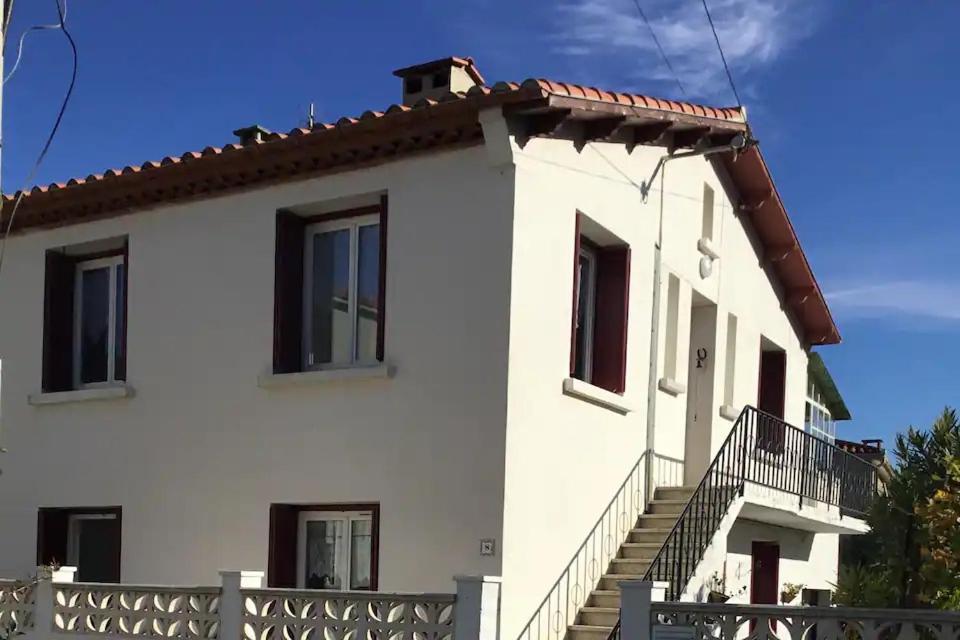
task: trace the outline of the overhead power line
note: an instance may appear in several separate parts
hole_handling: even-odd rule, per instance
[[[706,0],[701,0],[710,26],[721,57],[726,74],[738,106],[742,110],[743,105],[733,79],[732,74],[728,65],[712,18]]]
[[[684,87],[659,41],[653,29],[651,24],[641,6],[638,0],[633,0],[637,10],[643,20],[660,55],[667,68],[672,75],[683,97],[688,100],[688,97]]]
[[[24,43],[27,36],[33,32],[47,30],[60,30],[62,26],[60,22],[56,24],[45,24],[32,26],[25,30],[21,35],[18,42],[17,53],[14,64],[3,78],[2,82],[6,84],[18,70],[22,58]],[[64,22],[67,16],[67,9],[66,0],[64,0],[63,15]]]
[[[35,178],[38,170],[49,150],[58,131],[70,100],[76,83],[78,67],[78,52],[76,44],[65,23],[66,9],[66,0],[55,0],[59,19],[59,28],[64,34],[71,48],[73,61],[70,83],[64,96],[55,121],[37,158],[15,200],[7,220],[7,224],[0,239],[0,273],[2,273],[3,262],[7,241],[12,229],[17,211],[28,188]],[[2,200],[0,200],[0,211],[2,211]]]

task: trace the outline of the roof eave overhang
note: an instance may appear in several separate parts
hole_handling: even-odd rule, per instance
[[[632,149],[633,145],[648,144],[666,147],[670,153],[678,149],[714,147],[729,143],[734,136],[749,132],[745,120],[713,116],[708,114],[688,113],[567,96],[548,95],[546,100],[504,107],[512,130],[522,146],[530,137],[541,136],[571,139],[580,148],[590,141],[620,142]],[[722,153],[715,156],[728,176],[739,200],[735,203],[740,214],[748,218],[766,252],[762,259],[776,274],[783,287],[783,305],[794,314],[802,328],[802,340],[809,345],[837,344],[841,340],[839,332],[758,146],[750,146],[745,151]]]

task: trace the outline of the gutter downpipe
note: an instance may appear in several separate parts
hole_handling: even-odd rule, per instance
[[[659,173],[660,181],[660,199],[658,215],[658,231],[655,245],[649,367],[648,376],[648,395],[646,429],[645,470],[645,490],[644,499],[648,502],[653,498],[655,442],[656,402],[658,387],[659,333],[660,315],[662,259],[666,164],[671,160],[710,155],[731,151],[738,153],[757,142],[750,137],[748,131],[747,135],[738,135],[729,144],[676,154],[666,154],[660,157],[651,177],[640,186],[642,200],[646,202],[653,182]]]

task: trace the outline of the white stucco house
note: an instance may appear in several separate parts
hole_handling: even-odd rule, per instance
[[[79,566],[78,580],[184,584],[210,581],[224,566],[264,570],[274,586],[405,591],[448,591],[454,573],[502,575],[501,635],[543,635],[543,626],[604,639],[618,619],[618,580],[645,575],[668,583],[670,598],[702,599],[719,590],[739,601],[778,602],[786,584],[803,585],[796,598],[819,599],[836,577],[838,536],[866,530],[861,515],[876,485],[874,467],[834,446],[807,368],[812,347],[838,343],[840,337],[742,110],[681,103],[542,80],[486,85],[471,59],[449,58],[399,70],[402,104],[283,135],[255,127],[237,130],[237,142],[32,189],[17,213],[0,283],[3,430],[0,487],[0,576],[17,576],[52,560]]]

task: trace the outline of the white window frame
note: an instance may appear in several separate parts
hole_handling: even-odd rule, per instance
[[[117,287],[124,284],[117,279],[117,265],[123,265],[126,270],[124,255],[117,255],[78,262],[75,271],[74,296],[73,359],[73,380],[75,389],[114,386],[120,381],[115,379],[117,313],[121,311],[117,309]],[[82,383],[82,334],[82,302],[83,272],[108,267],[109,280],[108,291],[108,334],[107,357],[107,380],[87,383]],[[126,301],[127,292],[123,292]]]
[[[832,444],[836,442],[836,423],[833,419],[830,410],[823,404],[821,395],[818,389],[811,383],[809,387],[806,402],[811,408],[809,420],[805,420],[805,429],[809,434]],[[822,422],[817,422],[816,417],[822,418]]]
[[[584,364],[583,381],[590,384],[592,378],[593,336],[596,317],[596,310],[595,306],[596,296],[597,268],[598,263],[597,254],[593,248],[583,245],[583,239],[581,235],[581,244],[579,249],[577,265],[578,272],[577,283],[577,296],[578,306],[580,302],[580,292],[586,283],[586,288],[584,322],[583,332],[584,336],[583,352],[582,356]],[[582,268],[580,264],[580,258],[585,258],[589,266],[589,276],[585,284],[582,275]],[[577,318],[579,330],[579,312]],[[577,344],[578,351],[581,345]]]
[[[351,590],[352,522],[358,521],[371,523],[371,532],[373,532],[373,513],[369,511],[332,511],[301,511],[298,515],[297,542],[297,588],[302,589],[306,588],[305,562],[306,558],[306,531],[308,522],[334,522],[339,521],[343,523],[343,534],[341,547],[336,554],[335,566],[343,591]],[[372,538],[371,557],[371,582],[374,578],[372,562],[375,549],[376,540]]]
[[[318,370],[371,365],[377,362],[375,357],[369,360],[357,358],[357,348],[358,344],[357,325],[359,305],[358,290],[359,250],[359,231],[361,227],[379,225],[382,217],[378,214],[353,217],[307,225],[305,229],[303,293],[302,343],[303,347],[301,357],[304,370]],[[351,331],[350,360],[346,362],[314,363],[312,318],[314,269],[313,264],[313,241],[315,235],[345,229],[350,230],[350,258],[348,284],[350,297],[348,307]],[[378,322],[383,321],[378,316]]]
[[[79,556],[80,550],[80,538],[81,528],[80,524],[82,521],[99,520],[117,520],[117,515],[113,513],[77,513],[68,515],[66,563],[67,566],[78,567],[81,559]]]

